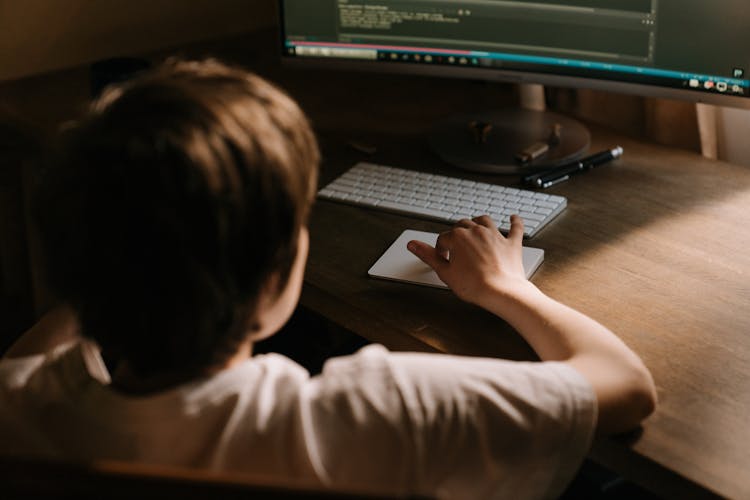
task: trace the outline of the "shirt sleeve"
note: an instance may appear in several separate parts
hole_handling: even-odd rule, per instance
[[[32,374],[42,366],[45,360],[45,354],[39,354],[37,355],[27,356],[15,358],[6,358],[0,359],[0,384],[8,389],[17,388],[23,386]]]
[[[62,344],[45,353],[9,358],[6,357],[0,358],[0,385],[8,389],[15,389],[24,386],[33,374],[38,370],[46,363],[58,358],[77,344],[77,340],[69,343]]]
[[[574,368],[559,362],[520,362],[430,354],[388,353],[382,346],[369,346],[353,356],[330,361],[315,382],[316,403],[312,412],[313,429],[322,437],[318,455],[324,468],[334,482],[360,486],[389,483],[402,493],[416,493],[448,498],[553,498],[559,495],[578,469],[590,446],[596,424],[597,406],[593,388]]]

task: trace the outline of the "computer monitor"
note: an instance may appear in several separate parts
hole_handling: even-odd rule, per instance
[[[467,0],[281,0],[282,55],[288,64],[422,74],[606,90],[750,108],[750,7],[747,0]],[[482,144],[478,133],[460,135],[462,144],[441,155],[460,164],[462,160],[453,156],[469,155],[462,166],[486,171],[513,172],[532,166],[547,166],[565,161],[581,153],[581,142],[589,138],[581,135],[574,122],[562,122],[561,142],[531,165],[520,165],[513,153],[537,140],[545,141],[551,126],[565,118],[536,115],[518,111],[503,115],[481,116],[472,121],[476,127],[494,126],[498,137],[505,136],[509,143],[495,147]],[[501,159],[499,164],[484,164],[483,153]],[[452,132],[437,132],[437,144],[444,144]]]

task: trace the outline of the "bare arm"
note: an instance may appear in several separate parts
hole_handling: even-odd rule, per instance
[[[72,309],[67,306],[57,306],[45,314],[37,323],[24,333],[5,353],[4,358],[14,358],[45,353],[62,344],[75,340],[79,338],[79,328],[76,316]]]
[[[592,385],[597,397],[599,408],[598,433],[607,434],[632,429],[653,411],[656,403],[656,392],[652,376],[638,356],[608,329],[587,316],[548,297],[525,278],[522,262],[522,246],[523,226],[520,218],[513,215],[511,229],[507,238],[497,231],[495,224],[487,215],[470,220],[460,221],[453,230],[440,234],[435,248],[415,240],[408,244],[409,250],[434,269],[442,280],[449,285],[459,298],[478,305],[503,318],[521,334],[542,360],[565,361],[582,374]]]

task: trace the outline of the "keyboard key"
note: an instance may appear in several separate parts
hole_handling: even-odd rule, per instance
[[[382,201],[376,198],[367,197],[363,197],[358,200],[358,204],[359,203],[366,205],[376,206]]]
[[[337,191],[333,191],[333,192],[330,196],[330,198],[340,200],[345,200],[350,196],[346,193],[345,193]]]
[[[540,201],[535,204],[535,205],[539,207],[552,208],[556,208],[558,204],[551,201]]]
[[[535,220],[540,221],[545,219],[545,216],[539,214],[522,211],[519,214],[523,219],[528,220]]]
[[[407,213],[414,214],[441,219],[445,219],[451,216],[452,214],[448,212],[430,209],[430,208],[417,207],[404,204],[390,202],[384,201],[377,206],[377,207],[391,209],[397,211],[402,211]]]

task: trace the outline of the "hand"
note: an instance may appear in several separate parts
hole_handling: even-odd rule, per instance
[[[482,299],[487,299],[490,291],[506,293],[527,282],[523,268],[522,255],[523,221],[516,215],[511,216],[511,226],[508,236],[504,237],[498,230],[494,221],[489,216],[485,215],[470,220],[464,219],[458,222],[453,229],[440,234],[434,248],[427,244],[416,240],[410,241],[407,245],[408,250],[430,266],[437,274],[454,292],[461,299],[485,307]]]
[[[406,247],[432,268],[459,298],[475,304],[502,318],[524,338],[543,361],[562,361],[578,371],[592,386],[597,398],[598,411],[597,430],[600,434],[609,434],[631,429],[652,412],[656,403],[656,391],[652,376],[639,357],[608,329],[590,318],[546,296],[525,278],[522,262],[523,223],[515,214],[511,219],[511,228],[506,239],[496,228],[490,217],[486,216],[459,221],[454,228],[440,235],[434,248],[422,242],[410,241]]]

